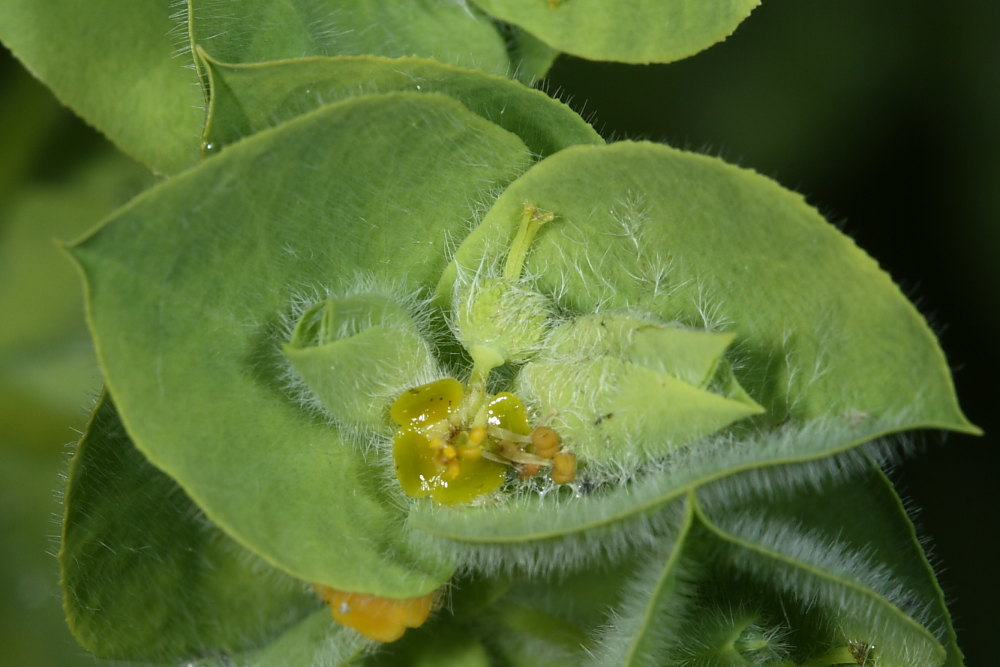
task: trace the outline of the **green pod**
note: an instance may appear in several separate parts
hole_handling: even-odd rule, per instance
[[[536,352],[545,333],[549,315],[549,305],[546,297],[502,278],[497,277],[480,279],[468,289],[457,294],[455,308],[456,313],[455,324],[457,335],[474,360],[485,368],[492,368],[508,362],[515,363],[524,363]]]
[[[547,297],[529,287],[521,278],[524,262],[532,243],[541,227],[555,219],[554,214],[539,209],[528,202],[522,206],[519,229],[508,249],[501,275],[482,275],[481,269],[456,282],[453,304],[456,334],[474,361],[473,382],[484,379],[490,370],[505,363],[523,364],[533,357],[547,331],[550,315],[550,304]]]
[[[391,430],[388,409],[393,400],[405,389],[425,382],[436,375],[436,363],[421,328],[419,315],[391,295],[373,292],[341,297],[330,297],[306,309],[298,320],[287,343],[281,347],[291,371],[289,381],[298,398],[347,427],[366,433],[388,434]]]
[[[670,326],[627,315],[597,314],[578,317],[554,329],[548,337],[544,353],[524,367],[518,378],[519,392],[542,415],[551,415],[552,424],[577,455],[590,464],[634,463],[661,455],[764,410],[740,388],[722,356],[733,335]],[[716,381],[724,374],[725,382]]]

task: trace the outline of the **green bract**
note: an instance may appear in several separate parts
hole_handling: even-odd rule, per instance
[[[396,525],[402,520],[378,478],[385,472],[351,451],[340,432],[314,419],[283,390],[280,321],[295,303],[321,290],[344,293],[363,280],[400,281],[411,292],[429,288],[445,265],[445,236],[463,232],[479,200],[523,171],[530,159],[522,141],[437,94],[397,93],[359,98],[326,107],[260,134],[139,198],[72,251],[87,277],[89,311],[106,380],[138,447],[182,484],[209,516],[246,544],[299,577],[338,588],[399,597],[417,596],[435,589],[451,575],[451,563],[428,560],[410,549]]]
[[[63,99],[130,153],[171,178],[153,186],[68,248],[85,281],[86,309],[106,387],[71,465],[60,561],[69,622],[83,646],[103,657],[156,661],[209,660],[236,664],[713,665],[962,664],[939,589],[880,463],[887,447],[865,443],[916,427],[976,432],[959,410],[943,354],[923,319],[876,263],[796,196],[765,177],[709,157],[640,141],[607,144],[570,108],[509,78],[543,75],[557,51],[629,62],[669,61],[725,39],[757,2],[544,0],[459,2],[190,0],[177,5],[110,2],[76,20],[64,1],[42,11],[18,0],[0,12],[0,34]],[[360,596],[376,596],[374,627],[413,597],[438,611],[397,643],[383,647],[334,622],[310,585],[328,593],[342,622]]]
[[[763,412],[761,407],[737,388],[733,388],[735,399],[712,391],[709,385],[732,336],[657,324],[646,320],[609,313],[605,315],[583,315],[553,330],[537,359],[526,365],[518,379],[519,390],[527,399],[536,402],[541,414],[555,414],[552,423],[589,462],[600,463],[618,460],[635,464],[637,460],[656,457],[682,444],[717,431],[738,420]]]
[[[505,75],[513,68],[501,35],[484,15],[469,10],[460,3],[423,1],[400,3],[396,0],[285,0],[279,3],[268,0],[189,0],[190,36],[193,44],[198,44],[222,61],[248,63],[312,56],[376,54],[395,57],[418,55]]]

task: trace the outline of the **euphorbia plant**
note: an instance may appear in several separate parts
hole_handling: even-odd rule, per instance
[[[129,152],[169,177],[66,248],[84,275],[88,315],[106,385],[71,467],[61,558],[67,615],[79,642],[99,656],[135,660],[299,664],[349,663],[695,665],[961,665],[941,594],[904,511],[879,466],[894,448],[880,439],[916,427],[975,432],[958,408],[944,359],[926,323],[875,263],[806,204],[768,179],[713,158],[639,141],[607,144],[568,107],[504,75],[541,76],[557,51],[632,62],[671,61],[707,47],[733,30],[756,2],[639,1],[613,11],[595,0],[440,3],[348,2],[216,2],[182,6],[175,34],[194,67],[184,69],[142,40],[110,44],[117,73],[84,85],[62,73],[68,55],[33,36],[65,27],[54,8],[41,17],[20,2],[0,13],[3,38],[67,101]],[[128,3],[83,17],[153,36],[170,21],[167,3]],[[159,76],[152,98],[110,103],[143,63]],[[206,113],[190,113],[190,84],[201,87]],[[78,29],[68,41],[79,48],[98,34]],[[170,119],[162,135],[152,118]]]

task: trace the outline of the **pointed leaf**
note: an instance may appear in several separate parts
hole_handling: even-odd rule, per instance
[[[556,49],[582,58],[637,63],[668,62],[690,56],[726,38],[736,27],[759,4],[759,0],[724,0],[712,2],[697,0],[631,0],[626,3],[611,3],[600,0],[473,0],[476,4],[494,16],[521,27]]]
[[[580,316],[552,329],[535,359],[524,366],[516,381],[517,392],[535,406],[537,414],[552,414],[552,425],[589,465],[632,463],[662,455],[684,444],[713,433],[739,420],[763,411],[753,400],[731,400],[707,387],[732,336],[670,326],[630,316],[604,313]],[[651,411],[646,407],[653,404],[658,408]]]
[[[630,464],[653,458],[722,429],[737,421],[763,411],[755,402],[745,403],[688,384],[667,373],[659,373],[641,364],[605,356],[595,359],[564,359],[557,362],[537,361],[526,365],[518,379],[518,393],[536,405],[538,414],[554,414],[552,425],[587,464],[592,466]],[[654,411],[647,410],[650,404],[658,406]]]
[[[351,294],[359,285],[386,284],[413,295],[430,288],[444,266],[443,244],[448,235],[462,233],[478,202],[525,170],[530,157],[520,140],[441,95],[400,93],[354,99],[316,111],[255,136],[139,198],[71,250],[86,276],[89,319],[105,376],[136,447],[177,480],[213,521],[266,559],[298,577],[338,589],[394,597],[415,597],[431,592],[451,575],[451,563],[410,550],[400,526],[399,499],[383,480],[386,464],[366,458],[349,434],[313,419],[288,391],[280,348],[290,330],[284,320],[328,294]]]
[[[675,326],[669,326],[631,316],[611,313],[602,313],[578,317],[552,330],[547,340],[546,348],[540,358],[607,356],[633,362],[656,372],[669,374],[681,381],[701,389],[708,385],[725,350],[732,343],[733,335]]]

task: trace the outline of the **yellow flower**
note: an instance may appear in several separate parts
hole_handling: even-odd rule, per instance
[[[476,391],[468,391],[455,379],[447,378],[407,390],[397,399],[390,409],[390,415],[399,427],[393,439],[393,453],[397,478],[405,492],[412,497],[429,497],[442,504],[458,504],[498,489],[506,479],[509,466],[522,465],[522,471],[530,466],[548,466],[552,463],[524,450],[531,442],[531,430],[524,404],[515,394],[505,392],[489,398]]]

